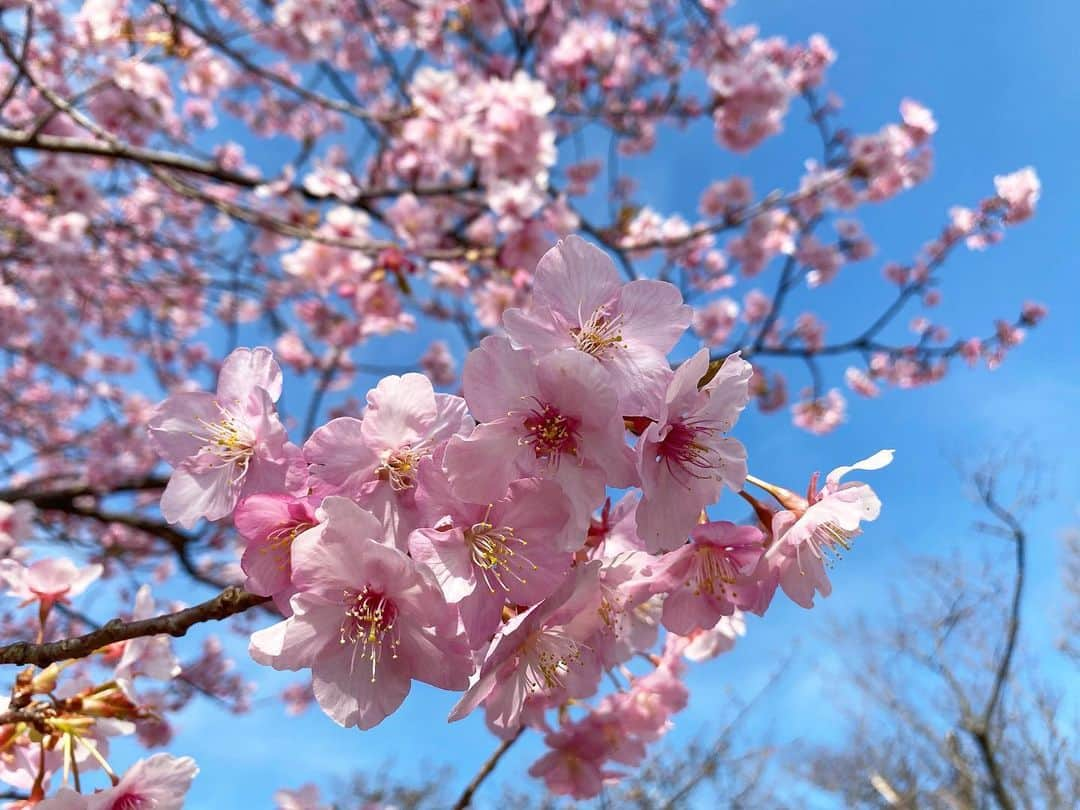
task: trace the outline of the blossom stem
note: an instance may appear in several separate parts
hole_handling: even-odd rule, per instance
[[[746,474],[746,480],[747,482],[756,486],[777,497],[778,487],[771,484],[750,474]]]
[[[807,501],[800,496],[784,488],[770,483],[747,473],[746,481],[766,491],[771,495],[786,509],[798,512],[807,509]]]

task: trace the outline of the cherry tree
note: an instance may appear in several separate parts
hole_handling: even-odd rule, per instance
[[[931,171],[932,112],[909,98],[876,133],[846,130],[825,77],[835,55],[822,35],[794,44],[728,22],[723,0],[630,2],[380,0],[244,3],[231,0],[15,0],[0,5],[0,126],[2,205],[0,574],[11,600],[3,617],[12,687],[0,714],[0,773],[13,801],[45,808],[179,807],[198,767],[181,751],[116,764],[108,739],[133,734],[149,749],[169,744],[172,718],[194,699],[247,711],[254,686],[230,667],[230,645],[213,636],[199,650],[171,644],[195,625],[219,620],[248,637],[254,662],[310,678],[281,697],[293,709],[314,702],[333,722],[366,730],[389,719],[417,681],[458,693],[450,721],[481,711],[498,745],[456,804],[462,808],[521,733],[540,734],[549,750],[529,770],[549,792],[587,799],[634,769],[686,704],[685,668],[719,654],[779,597],[808,608],[831,591],[827,565],[882,508],[868,478],[893,458],[879,447],[826,475],[791,469],[782,483],[759,479],[736,423],[746,407],[787,414],[796,429],[824,434],[847,419],[847,398],[939,382],[955,362],[996,367],[1046,312],[1026,301],[978,335],[954,335],[934,317],[950,255],[988,248],[1033,214],[1041,186],[1030,167],[993,177],[985,198],[947,210],[942,228],[902,261],[881,261],[882,308],[827,326],[822,302],[844,300],[849,265],[864,274],[876,251],[859,214],[921,183]],[[750,177],[701,175],[687,210],[660,211],[643,167],[670,143],[707,129],[720,151],[744,153],[793,126],[810,126],[820,145],[786,189],[756,190]],[[115,607],[116,618],[88,615],[79,607],[88,588]],[[205,590],[205,600],[186,607],[165,597],[174,582]]]

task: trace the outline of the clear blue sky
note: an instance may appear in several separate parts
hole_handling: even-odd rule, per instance
[[[829,84],[847,103],[841,120],[858,131],[871,131],[896,118],[900,98],[911,96],[931,107],[938,120],[935,173],[926,185],[864,217],[879,250],[875,259],[844,271],[849,276],[815,300],[836,338],[858,331],[875,312],[861,309],[884,292],[877,276],[883,260],[907,260],[940,228],[950,204],[973,204],[992,191],[992,176],[1033,164],[1044,182],[1037,218],[1010,232],[1003,244],[984,254],[959,253],[945,271],[943,320],[961,333],[986,333],[992,317],[1013,314],[1026,296],[1049,304],[1051,316],[997,372],[956,370],[945,383],[922,390],[888,392],[878,401],[851,400],[849,423],[822,439],[799,433],[780,418],[749,414],[737,431],[750,449],[754,473],[798,488],[804,481],[784,478],[791,471],[829,470],[885,447],[897,448],[896,462],[872,478],[885,503],[883,515],[834,572],[834,595],[809,613],[779,600],[767,619],[754,621],[736,652],[692,672],[693,699],[668,741],[677,744],[705,731],[735,694],[751,695],[793,645],[802,645],[797,664],[753,722],[783,738],[825,739],[830,732],[829,687],[822,673],[828,659],[816,642],[828,625],[864,609],[888,610],[878,597],[914,555],[988,542],[967,532],[973,516],[948,458],[1023,436],[1055,463],[1057,496],[1032,519],[1032,584],[1024,611],[1036,647],[1047,645],[1059,620],[1058,530],[1075,516],[1080,444],[1074,422],[1080,407],[1080,289],[1076,269],[1080,176],[1080,47],[1080,5],[1063,0],[1023,3],[926,0],[745,0],[732,11],[735,20],[759,23],[763,32],[800,40],[820,30],[840,55]],[[426,765],[452,764],[462,785],[494,746],[478,715],[451,727],[442,721],[454,696],[417,686],[403,708],[371,733],[340,729],[316,710],[300,718],[286,718],[272,698],[264,709],[242,718],[221,717],[214,706],[202,702],[180,717],[172,752],[194,755],[203,768],[187,805],[192,808],[269,807],[274,790],[312,780],[326,786],[358,770],[376,770],[392,759],[406,776]],[[642,184],[655,208],[693,215],[702,178],[741,173],[759,180],[757,191],[792,183],[815,144],[796,106],[786,134],[742,159],[716,148],[706,135],[677,150],[661,149],[643,165]],[[505,759],[477,802],[481,808],[498,798],[500,783],[528,784],[524,771],[540,750],[536,735],[528,735]],[[295,678],[251,667],[268,697]]]

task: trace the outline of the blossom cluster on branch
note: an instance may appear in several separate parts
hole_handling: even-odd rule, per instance
[[[848,547],[862,521],[876,518],[881,504],[868,486],[838,480],[851,469],[876,469],[890,462],[891,451],[831,473],[820,493],[812,483],[808,499],[753,478],[777,503],[772,508],[748,494],[763,527],[709,520],[705,513],[726,487],[740,493],[747,478],[747,449],[729,434],[748,401],[752,366],[735,354],[711,365],[705,348],[673,371],[667,357],[691,319],[674,285],[650,279],[622,283],[610,257],[578,237],[568,237],[540,259],[531,310],[504,313],[505,336],[487,336],[465,361],[463,397],[438,393],[422,374],[390,375],[369,392],[362,418],[339,417],[315,429],[300,448],[286,441],[274,404],[282,390],[282,374],[269,349],[237,349],[226,359],[216,392],[176,394],[157,407],[148,424],[153,444],[175,469],[161,499],[166,519],[188,525],[232,515],[247,544],[241,561],[249,591],[274,599],[286,619],[251,636],[255,660],[281,670],[311,669],[315,700],[339,724],[371,728],[398,708],[414,680],[465,693],[449,717],[459,719],[482,705],[493,733],[509,738],[528,722],[546,729],[545,710],[565,708],[596,693],[602,675],[652,648],[661,625],[676,638],[706,633],[739,610],[764,615],[778,586],[805,608],[830,588],[824,565],[830,554]],[[656,707],[654,736],[667,722],[663,707]],[[608,490],[628,490],[613,507]],[[665,645],[677,658],[683,648],[671,639]],[[658,670],[673,676],[680,670],[669,662]],[[627,440],[628,427],[639,435],[633,448]]]
[[[370,728],[397,709],[415,679],[463,693],[454,718],[480,708],[504,742],[527,726],[542,731],[551,751],[532,768],[554,791],[586,796],[639,760],[685,702],[684,663],[727,649],[747,614],[764,614],[777,588],[805,608],[830,590],[825,564],[880,508],[869,486],[840,482],[843,473],[887,465],[887,451],[811,483],[804,497],[748,474],[746,448],[731,432],[750,402],[814,434],[834,430],[848,418],[845,388],[861,397],[941,381],[954,361],[995,368],[1047,311],[1028,301],[978,335],[955,335],[935,314],[954,252],[986,249],[1034,214],[1041,183],[1030,167],[994,178],[992,195],[948,211],[945,226],[906,261],[882,261],[878,314],[834,326],[822,314],[877,251],[860,215],[927,180],[937,120],[915,100],[899,100],[899,119],[867,133],[845,129],[826,75],[836,55],[822,35],[794,43],[730,22],[727,1],[403,0],[84,0],[15,0],[0,8],[0,577],[22,607],[3,614],[2,662],[21,665],[0,730],[0,779],[33,804],[60,780],[55,807],[125,807],[159,789],[179,797],[195,773],[189,760],[155,755],[118,777],[107,767],[106,737],[133,732],[149,747],[170,741],[170,716],[204,696],[235,712],[248,709],[253,687],[235,668],[220,637],[206,636],[194,657],[179,658],[167,638],[214,619],[250,639],[254,658],[278,669],[311,669],[312,680],[281,695],[292,712],[315,700],[339,723]],[[660,210],[648,167],[685,134],[705,128],[721,151],[749,152],[799,119],[817,133],[820,149],[784,190],[706,169],[688,181],[687,209]],[[70,603],[91,585],[134,612],[100,625]],[[211,587],[218,595],[192,606],[154,607],[174,581]],[[740,526],[709,515],[726,487],[751,506],[756,523]],[[415,358],[384,350],[387,336],[422,335]],[[84,791],[78,773],[104,768],[113,792]],[[621,687],[598,695],[602,672]]]

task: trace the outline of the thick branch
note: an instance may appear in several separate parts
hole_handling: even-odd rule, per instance
[[[102,488],[97,488],[84,484],[75,484],[53,489],[49,488],[48,481],[37,481],[27,486],[0,491],[0,500],[12,503],[21,500],[29,501],[40,509],[66,509],[74,499],[86,496],[99,497],[119,493],[150,491],[164,489],[168,482],[166,477],[151,475],[124,480]]]
[[[139,637],[167,634],[176,637],[183,636],[193,626],[203,622],[220,620],[245,611],[269,601],[268,597],[258,596],[232,585],[212,599],[195,606],[173,613],[131,622],[110,621],[99,629],[81,636],[43,644],[20,642],[0,647],[0,664],[31,665],[42,667],[58,661],[82,658],[107,645]]]

